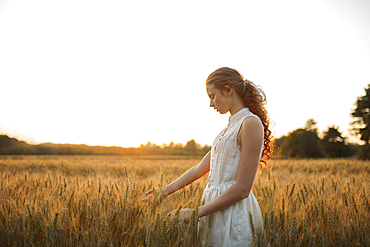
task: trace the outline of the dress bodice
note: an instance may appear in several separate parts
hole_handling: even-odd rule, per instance
[[[241,154],[240,146],[237,139],[239,131],[244,120],[248,117],[256,117],[260,122],[260,119],[247,108],[244,108],[229,118],[229,122],[228,126],[221,131],[214,140],[211,151],[210,171],[209,176],[208,186],[212,188],[212,187],[236,182],[237,175]],[[260,158],[261,157],[263,148],[263,141],[261,144]],[[250,171],[252,172],[257,173],[257,169],[256,171]],[[261,127],[263,130],[263,126],[261,122]]]

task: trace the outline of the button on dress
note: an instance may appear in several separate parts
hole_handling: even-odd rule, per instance
[[[253,236],[250,222],[249,211],[252,215],[254,230],[262,232],[263,228],[263,222],[261,213],[258,202],[251,190],[249,196],[233,205],[225,209],[204,217],[200,218],[199,227],[203,246],[228,246],[232,247],[241,246],[253,246]],[[248,117],[255,117],[261,120],[247,108],[244,108],[229,118],[229,125],[218,134],[213,143],[211,151],[210,168],[208,182],[202,196],[202,202],[207,203],[215,199],[235,183],[237,179],[237,175],[241,154],[240,147],[237,140],[237,136],[243,122]],[[256,145],[261,145],[259,157],[261,158],[263,147],[263,140],[260,144],[256,143]],[[257,174],[258,166],[257,169],[249,172]],[[261,121],[261,127],[263,131],[263,126]]]

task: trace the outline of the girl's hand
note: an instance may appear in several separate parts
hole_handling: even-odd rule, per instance
[[[153,199],[153,197],[159,201],[157,202],[161,202],[163,199],[167,198],[166,197],[163,192],[164,189],[161,190],[160,188],[156,187],[152,189],[151,189],[144,194],[148,196],[140,201],[145,202],[147,202]]]
[[[180,221],[188,222],[189,221],[192,214],[195,210],[190,208],[184,208],[179,211],[179,217]],[[178,210],[174,210],[172,211],[167,215],[172,219],[175,215],[177,211]]]

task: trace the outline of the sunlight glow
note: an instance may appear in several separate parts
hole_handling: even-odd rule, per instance
[[[278,137],[304,125],[307,119],[313,118],[318,122],[319,132],[334,124],[347,136],[351,119],[349,115],[357,96],[364,94],[364,89],[370,81],[368,70],[370,66],[370,17],[367,12],[370,7],[369,1],[312,1],[308,2],[288,1],[275,2],[231,1],[226,4],[220,1],[188,1],[184,3],[169,1],[86,1],[8,0],[0,4],[0,102],[2,114],[0,121],[0,132],[36,143],[46,142],[117,146],[138,146],[149,141],[159,145],[173,141],[177,143],[194,139],[201,144],[211,144],[215,136],[227,123],[228,115],[220,115],[210,108],[205,88],[205,80],[210,73],[219,67],[226,66],[237,69],[247,78],[263,88],[267,95],[269,114],[276,124],[274,134]]]

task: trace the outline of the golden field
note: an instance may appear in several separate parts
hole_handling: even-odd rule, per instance
[[[171,210],[186,207],[195,208],[200,205],[203,189],[206,184],[206,177],[173,194],[159,204],[157,198],[151,203],[141,203],[146,191],[154,187],[160,187],[174,180],[185,171],[200,161],[201,157],[173,156],[0,156],[0,246],[202,246],[197,236],[197,222],[195,216],[187,223],[179,222],[178,218],[170,219],[166,216]],[[253,191],[259,202],[264,220],[265,234],[255,236],[255,246],[370,246],[370,205],[369,201],[370,175],[370,162],[344,159],[332,160],[278,160],[270,161],[271,170],[265,170],[256,178]]]

